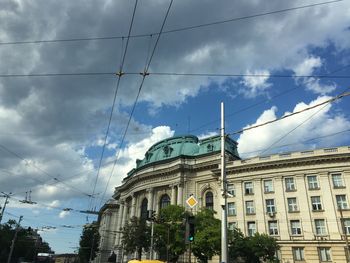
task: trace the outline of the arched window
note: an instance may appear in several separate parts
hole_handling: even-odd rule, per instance
[[[162,196],[160,200],[160,209],[162,209],[170,205],[170,197],[166,194],[162,195]]]
[[[147,210],[148,202],[147,198],[144,198],[141,204],[141,213],[140,218],[144,220],[146,220],[148,217],[148,212]]]
[[[213,210],[214,206],[213,193],[209,191],[205,194],[205,207],[208,209]]]

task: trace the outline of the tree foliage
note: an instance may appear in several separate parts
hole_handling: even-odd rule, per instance
[[[38,233],[34,230],[30,228],[22,228],[20,227],[18,231],[17,237],[11,259],[11,262],[17,262],[20,258],[26,261],[34,261],[37,253],[41,252],[44,253],[52,253],[50,246],[46,242],[42,242],[42,239]],[[0,225],[0,262],[7,262],[8,257],[10,250],[11,244],[14,237],[16,231],[17,225],[16,221],[10,220],[6,223]]]
[[[278,260],[275,256],[277,251],[279,247],[275,239],[265,234],[256,233],[253,237],[245,237],[239,229],[235,229],[234,231],[230,232],[229,245],[229,254],[231,261],[236,262],[256,263],[259,262],[278,262]]]
[[[214,218],[214,213],[212,210],[204,209],[195,216],[195,236],[194,241],[192,245],[192,251],[195,256],[202,262],[206,262],[214,256],[220,254],[221,244],[221,227],[220,229],[221,224],[220,220]]]
[[[78,255],[80,263],[85,263],[89,262],[90,258],[90,257],[95,258],[98,251],[100,237],[98,231],[98,227],[95,222],[93,223],[85,226],[83,229],[82,236],[81,234],[79,245],[80,245]]]
[[[169,262],[177,262],[179,256],[183,254],[186,250],[186,245],[184,241],[185,237],[185,226],[184,221],[186,214],[184,208],[179,206],[174,205],[169,205],[161,210],[159,216],[158,214],[157,222],[155,225],[154,239],[155,249],[158,253],[161,259],[166,260]]]
[[[137,252],[137,259],[141,260],[142,251],[148,251],[150,246],[150,228],[145,220],[140,219],[136,217],[132,217],[123,229],[122,240],[124,247],[125,252],[130,253]]]

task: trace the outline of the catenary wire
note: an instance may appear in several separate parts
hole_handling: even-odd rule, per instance
[[[238,17],[206,23],[189,26],[176,28],[168,30],[162,32],[162,34],[166,34],[178,32],[182,31],[193,30],[199,28],[212,26],[222,24],[255,18],[271,15],[275,14],[288,12],[303,9],[340,2],[344,0],[336,0],[334,1],[329,1],[300,6],[283,9],[250,15]],[[31,44],[40,44],[49,43],[68,42],[88,41],[109,40],[126,38],[126,36],[104,36],[100,37],[74,38],[59,39],[43,40],[19,41],[0,42],[0,45],[8,45]],[[159,33],[154,33],[140,34],[130,35],[130,38],[134,38],[147,37],[151,35],[158,35]]]
[[[125,61],[126,56],[131,33],[134,22],[135,15],[138,2],[138,0],[135,0],[132,16],[129,28],[128,35],[125,48],[123,55],[122,60],[120,64],[118,78],[114,94],[113,101],[111,109],[107,127],[101,154],[98,166],[96,177],[94,183],[92,194],[92,196],[94,195],[96,188],[100,172],[106,146],[109,132],[113,115],[117,96],[118,91],[121,79],[121,78],[123,74],[122,72]],[[90,197],[90,200],[89,209],[92,210],[93,202],[93,198]]]
[[[304,110],[297,111],[292,113],[273,120],[269,121],[259,124],[255,125],[230,133],[227,134],[229,135],[234,135],[244,133],[242,132],[257,128],[276,122],[304,112],[315,108],[332,102],[342,98],[350,95],[350,92],[344,92],[339,95],[325,101],[309,107],[302,109]]]
[[[164,18],[159,32],[151,54],[148,62],[146,66],[142,75],[142,80],[140,85],[131,111],[129,117],[124,133],[121,140],[118,152],[112,167],[111,172],[109,177],[104,191],[102,197],[101,195],[100,204],[101,205],[111,179],[112,175],[113,175],[116,164],[117,163],[121,148],[124,143],[130,123],[136,107],[146,76],[148,76],[148,70],[152,61],[157,47],[161,36],[172,5],[173,1],[174,0],[170,0],[170,2]]]

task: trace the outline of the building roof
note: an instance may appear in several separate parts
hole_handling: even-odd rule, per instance
[[[177,136],[165,139],[157,143],[150,147],[148,151],[145,153],[145,157],[141,160],[137,159],[136,162],[136,168],[131,170],[128,174],[128,178],[136,171],[150,164],[155,164],[155,163],[173,159],[181,156],[186,157],[194,157],[219,152],[221,149],[220,135],[210,137],[200,140],[196,136],[192,135],[184,135],[182,136]],[[237,142],[226,136],[226,142],[225,147],[227,152],[238,159],[239,159],[237,148]]]

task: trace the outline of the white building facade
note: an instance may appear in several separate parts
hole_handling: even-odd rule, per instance
[[[283,262],[346,262],[346,241],[350,233],[349,191],[350,187],[350,147],[340,147],[259,157],[241,160],[238,155],[236,142],[227,137],[226,142],[226,166],[229,196],[228,201],[228,228],[238,227],[246,235],[253,235],[257,232],[266,233],[277,239],[280,246],[279,257]],[[117,255],[117,262],[121,262],[121,258],[127,259],[127,255],[123,255],[120,231],[131,216],[146,217],[149,210],[158,212],[161,208],[171,204],[184,206],[189,209],[184,201],[192,194],[200,203],[191,211],[195,213],[204,206],[220,213],[220,137],[216,136],[200,140],[194,136],[171,137],[154,145],[147,151],[143,160],[137,160],[136,168],[130,171],[120,186],[116,187],[113,198],[103,206],[100,212],[100,253],[94,262],[106,262],[113,250]],[[220,218],[221,213],[215,214]]]

